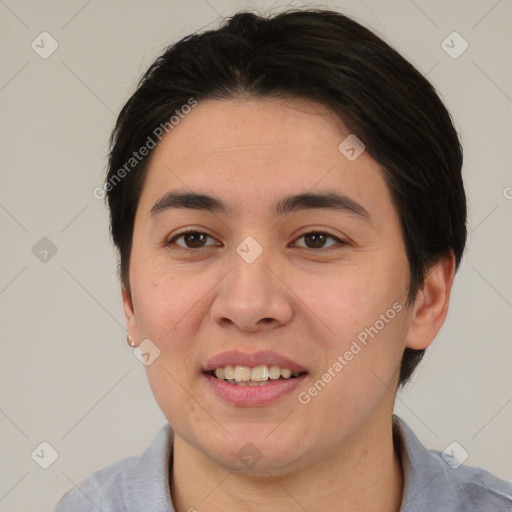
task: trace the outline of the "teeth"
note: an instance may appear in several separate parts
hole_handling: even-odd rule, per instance
[[[280,374],[281,372],[281,376],[286,379],[290,378],[292,373],[291,370],[283,368],[282,367]]]
[[[269,367],[269,378],[274,380],[279,378],[281,375],[281,370],[279,366],[274,366],[274,365]]]
[[[266,382],[264,381],[258,382],[254,381],[244,382],[239,382],[233,379],[227,381],[228,383],[240,386],[261,386],[266,384]]]
[[[234,379],[234,367],[229,365],[223,368],[223,379],[230,380]]]
[[[234,379],[239,382],[246,382],[250,380],[251,380],[251,369],[250,367],[240,366],[237,365],[234,370]]]
[[[223,368],[216,368],[213,373],[217,378],[225,380],[232,384],[256,386],[254,385],[263,385],[269,380],[276,380],[280,378],[287,379],[299,376],[302,372],[293,372],[289,369],[280,367],[276,365],[266,366],[268,365],[261,365],[253,368],[246,366],[235,366],[229,365]]]
[[[262,365],[264,366],[260,366],[252,368],[250,378],[253,381],[264,381],[268,380],[269,371],[267,365]]]

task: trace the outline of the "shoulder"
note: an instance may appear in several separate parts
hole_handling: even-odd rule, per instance
[[[487,471],[481,468],[460,464],[453,450],[438,451],[425,448],[409,427],[398,417],[394,415],[394,422],[398,428],[397,433],[399,437],[398,445],[402,456],[402,465],[404,473],[404,489],[401,512],[435,510],[439,512],[453,512],[461,510],[468,512],[508,512],[512,511],[512,483],[501,479]]]
[[[96,512],[100,510],[107,512],[113,511],[119,502],[123,499],[121,493],[124,482],[133,481],[137,464],[138,456],[132,456],[116,462],[95,472],[79,483],[62,497],[55,508],[54,512]]]
[[[61,497],[55,508],[54,512],[112,512],[120,510],[142,510],[149,505],[148,511],[170,510],[169,471],[170,458],[172,447],[173,432],[167,423],[156,435],[148,448],[139,455],[125,458],[94,472]]]
[[[450,481],[453,494],[459,499],[458,504],[462,506],[463,510],[472,511],[477,511],[508,512],[512,511],[512,483],[503,480],[481,468],[462,465],[456,469],[452,469],[448,465],[447,469],[451,471],[446,478]],[[436,451],[432,451],[431,455],[439,460],[441,459],[441,452]]]

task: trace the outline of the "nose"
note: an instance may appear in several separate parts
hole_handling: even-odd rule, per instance
[[[221,281],[211,308],[212,320],[223,328],[236,326],[240,331],[255,332],[274,329],[290,322],[293,315],[293,305],[292,300],[293,294],[283,281],[277,266],[270,258],[270,251],[264,251],[255,261],[247,262],[234,251],[232,269]]]

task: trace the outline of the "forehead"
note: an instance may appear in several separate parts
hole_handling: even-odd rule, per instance
[[[162,140],[152,152],[139,206],[148,213],[165,191],[179,189],[185,192],[206,193],[225,198],[233,207],[233,213],[238,209],[256,209],[267,203],[274,205],[281,197],[313,191],[317,189],[336,191],[372,208],[382,201],[382,207],[390,206],[390,199],[380,166],[365,151],[355,160],[348,159],[338,146],[351,134],[340,119],[325,106],[308,100],[294,98],[285,100],[264,99],[256,100],[208,100],[198,103]]]
[[[241,158],[248,154],[277,161],[283,158],[292,158],[297,152],[303,157],[315,160],[323,157],[327,148],[337,151],[339,139],[349,133],[344,125],[331,110],[324,106],[305,99],[291,98],[284,100],[270,99],[248,100],[203,100],[168,133],[153,153],[155,159],[167,150],[173,150],[182,162],[193,163],[212,156],[217,160],[228,160],[235,159],[237,154],[242,154]]]

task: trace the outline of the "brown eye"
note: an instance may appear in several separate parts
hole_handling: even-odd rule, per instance
[[[205,247],[205,243],[208,238],[214,239],[205,233],[194,231],[188,231],[179,234],[173,237],[167,244],[168,246],[175,245],[181,249],[188,250],[202,249],[201,248]],[[177,243],[175,241],[183,239],[183,243]]]
[[[327,233],[319,232],[311,232],[303,235],[298,239],[304,238],[305,243],[305,247],[309,249],[320,249],[325,248],[325,244],[328,238],[341,244],[345,244],[346,243],[334,236]],[[326,247],[330,247],[332,245]]]

